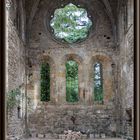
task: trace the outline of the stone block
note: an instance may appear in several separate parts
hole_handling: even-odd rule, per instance
[[[95,138],[100,138],[100,135],[96,133],[95,136]]]
[[[31,136],[33,138],[35,138],[37,136],[36,133],[32,133]]]
[[[85,135],[84,133],[81,138],[84,139],[88,138],[87,137],[86,133]]]
[[[90,138],[94,138],[94,134],[90,134]]]
[[[103,133],[101,133],[101,138],[105,138],[107,136]]]
[[[38,138],[44,138],[46,136],[43,134],[38,134]]]
[[[65,139],[66,135],[62,134],[63,135],[59,135],[59,139]]]
[[[45,134],[45,138],[47,139],[51,139],[52,137],[52,135],[50,134]]]

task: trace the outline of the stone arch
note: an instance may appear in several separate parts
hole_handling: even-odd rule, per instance
[[[79,93],[78,94],[79,98],[79,102],[82,100],[83,96],[84,83],[83,82],[83,58],[77,54],[66,54],[66,55],[62,57],[61,65],[64,67],[64,75],[66,75],[66,71],[65,64],[67,61],[72,60],[78,63],[78,85],[79,89],[78,87],[79,91],[78,89]],[[65,88],[66,86],[66,78],[65,80]],[[65,90],[65,96],[66,94],[66,88]]]
[[[81,65],[83,62],[83,58],[77,54],[66,54],[62,59],[62,64],[66,63],[66,61],[71,60],[75,61],[79,64],[77,65]]]
[[[47,55],[43,55],[38,57],[39,59],[39,64],[43,63],[44,62],[50,63],[48,64],[52,67],[56,66],[55,65],[55,62],[53,58],[51,56]],[[53,70],[54,70],[54,69],[53,68]]]
[[[102,104],[106,105],[109,104],[111,99],[112,99],[113,95],[113,84],[112,71],[112,67],[113,61],[111,57],[103,53],[99,53],[101,54],[97,54],[93,56],[92,56],[89,62],[89,83],[91,91],[90,97],[92,97],[90,101],[93,102],[94,102],[93,89],[94,85],[93,84],[93,76],[94,70],[93,68],[96,62],[99,62],[102,66],[103,83],[103,95],[104,93],[103,97],[104,95],[103,101],[104,103]]]

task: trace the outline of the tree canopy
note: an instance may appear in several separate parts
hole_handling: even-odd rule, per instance
[[[50,67],[48,63],[43,63],[41,66],[41,73],[40,71],[41,77],[41,101],[50,101]]]
[[[79,40],[85,39],[88,35],[89,30],[92,25],[92,21],[88,18],[86,10],[82,8],[78,8],[78,7],[71,3],[67,5],[64,8],[56,9],[54,13],[54,16],[50,23],[51,26],[54,30],[54,34],[56,38],[61,39],[69,43],[73,43],[78,41]]]
[[[66,100],[69,102],[77,102],[78,100],[78,64],[74,61],[68,61],[66,64]]]
[[[94,100],[99,102],[100,103],[104,102],[103,101],[103,86],[102,71],[102,65],[100,63],[96,63],[94,66]]]

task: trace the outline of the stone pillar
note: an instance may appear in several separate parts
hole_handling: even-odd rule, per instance
[[[56,77],[56,99],[55,97],[56,103],[61,104],[65,103],[66,101],[66,82],[65,69],[65,65],[64,65],[57,63],[56,70],[56,75],[55,73]]]
[[[34,86],[34,107],[36,108],[37,105],[40,100],[40,68],[38,65],[33,72],[33,76]]]
[[[128,11],[127,12],[128,16],[127,14],[128,20],[128,28],[133,24],[134,10],[133,11],[134,7],[134,1],[132,0],[128,0],[127,7]]]
[[[55,73],[55,69],[51,64],[50,67],[50,102],[54,104],[57,102],[56,89],[56,80]]]
[[[78,84],[79,92],[78,90],[79,98],[79,102],[84,102],[85,99],[84,99],[86,95],[86,93],[84,89],[85,85],[84,76],[83,72],[84,72],[83,66],[82,65],[78,65]]]
[[[83,77],[84,77],[82,81],[84,81],[83,93],[82,100],[85,104],[89,104],[89,105],[94,102],[93,101],[92,88],[91,90],[92,86],[91,84],[93,81],[91,83],[89,78],[92,78],[90,77],[89,76],[90,69],[88,64],[84,64],[83,66],[84,70],[83,69],[84,74]]]
[[[112,83],[112,71],[111,64],[109,63],[103,63],[103,69],[102,67],[103,73],[103,90],[104,98],[104,102],[105,106],[107,104],[109,104],[109,100],[111,99],[113,94]]]

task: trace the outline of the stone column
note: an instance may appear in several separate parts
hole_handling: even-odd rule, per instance
[[[56,70],[56,75],[55,73],[56,77],[56,99],[55,97],[56,103],[61,104],[65,103],[66,101],[66,82],[65,69],[65,65],[64,65],[57,63]]]
[[[112,71],[111,64],[109,63],[103,63],[103,90],[104,98],[104,102],[105,106],[107,104],[109,104],[109,100],[111,99],[113,94],[112,83]]]
[[[93,101],[92,88],[91,90],[92,86],[91,83],[94,81],[90,82],[90,78],[92,77],[89,77],[90,69],[88,64],[84,64],[83,66],[84,70],[83,71],[84,75],[83,76],[83,80],[81,81],[84,81],[83,89],[83,93],[82,98],[83,103],[88,104],[90,105]]]
[[[56,83],[55,70],[54,66],[50,65],[50,102],[54,104],[57,102],[56,89]]]
[[[78,84],[79,92],[78,90],[79,98],[79,102],[84,102],[85,99],[84,99],[86,95],[84,94],[86,94],[84,89],[85,85],[84,76],[83,71],[84,73],[83,66],[82,65],[78,65]]]
[[[134,7],[134,1],[132,0],[128,0],[127,7],[128,11],[127,12],[128,16],[127,14],[128,20],[128,29],[133,23],[134,9],[133,11]]]
[[[33,76],[34,86],[34,107],[36,107],[40,100],[40,68],[38,65],[33,72]]]

